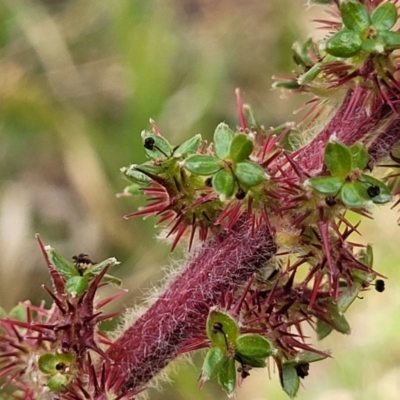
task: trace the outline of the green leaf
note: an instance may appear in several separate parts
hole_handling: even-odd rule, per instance
[[[232,394],[236,386],[236,377],[235,360],[232,358],[226,358],[220,367],[218,375],[218,382],[221,387],[228,395]]]
[[[243,334],[238,337],[236,341],[236,353],[247,358],[258,358],[264,359],[272,354],[273,348],[270,342],[264,337],[258,334],[253,334],[249,333],[247,334]]]
[[[352,155],[348,147],[339,142],[330,142],[325,146],[324,160],[325,164],[332,175],[340,178],[345,179],[351,171],[352,165]]]
[[[379,31],[387,31],[392,28],[395,24],[398,18],[397,7],[392,3],[384,3],[377,7],[373,12],[371,16],[371,21],[373,26]]]
[[[54,375],[48,380],[47,385],[50,390],[54,392],[59,392],[63,390],[67,384],[68,382],[68,378],[67,376],[60,373],[58,373]]]
[[[369,159],[369,155],[368,151],[365,146],[360,143],[356,143],[349,147],[352,157],[352,170],[356,169],[357,168],[361,170],[363,170],[367,167]]]
[[[320,62],[315,64],[307,71],[298,77],[297,81],[300,85],[304,85],[305,83],[312,82],[319,74],[322,71]]]
[[[387,31],[379,32],[379,36],[384,40],[385,45],[385,49],[386,51],[396,49],[400,47],[400,33],[396,32]]]
[[[225,170],[220,170],[213,176],[212,181],[212,185],[214,189],[218,194],[223,195],[225,199],[229,199],[233,194],[235,186],[235,181],[231,171]]]
[[[70,278],[69,278],[66,283],[66,291],[72,295],[73,296],[77,296],[81,295],[85,292],[87,291],[89,285],[88,284],[87,278],[86,278],[82,276],[75,276]]]
[[[352,1],[347,1],[342,3],[340,7],[340,11],[343,23],[348,29],[361,33],[371,25],[370,17],[368,11],[365,6],[364,6],[358,2]]]
[[[200,175],[211,175],[215,173],[221,169],[220,162],[218,158],[212,156],[206,155],[190,155],[185,161],[184,165],[186,169],[193,173]]]
[[[334,195],[338,193],[343,184],[343,180],[340,177],[332,176],[321,177],[313,177],[306,180],[305,185],[309,185],[314,189],[323,194]]]
[[[340,194],[341,199],[346,206],[350,208],[360,208],[366,206],[369,200],[370,200],[367,195],[366,189],[360,182],[356,181],[354,182],[348,182],[343,185],[341,189]]]
[[[300,383],[300,379],[297,374],[297,372],[294,366],[283,364],[282,369],[281,383],[283,390],[291,397],[289,398],[294,398],[296,395],[299,388]]]
[[[391,201],[392,196],[390,191],[388,187],[381,181],[371,176],[363,174],[360,179],[360,182],[367,183],[366,187],[367,193],[368,198],[372,200],[374,203],[379,204],[383,204],[388,202]],[[368,192],[368,187],[370,186],[374,186],[379,188],[379,194],[374,196],[369,195]]]
[[[253,142],[244,134],[240,134],[235,135],[232,141],[229,151],[229,157],[235,162],[240,162],[245,160],[249,157],[253,150]]]
[[[186,157],[186,156],[191,154],[195,154],[199,147],[202,139],[200,134],[198,134],[193,137],[189,139],[179,146],[174,152],[174,156],[179,157],[181,156]]]
[[[325,51],[330,54],[336,57],[347,58],[352,57],[356,55],[361,51],[362,41],[358,32],[353,31],[344,29],[331,36],[326,43]]]
[[[239,334],[239,330],[238,325],[235,319],[226,312],[224,311],[211,310],[208,316],[207,321],[207,327],[206,329],[208,338],[212,342],[214,346],[219,347],[224,350],[227,350],[227,344],[232,346],[235,342]]]
[[[328,336],[333,330],[333,328],[329,325],[328,325],[324,322],[318,319],[316,323],[316,331],[318,340],[321,340]]]
[[[229,155],[229,151],[234,135],[233,131],[229,127],[226,123],[220,123],[215,130],[213,140],[214,144],[214,148],[216,156],[220,159],[224,159]]]
[[[141,135],[143,140],[143,144],[145,149],[146,154],[152,159],[167,158],[171,157],[172,153],[172,147],[169,143],[164,137],[154,134],[150,132],[143,131]]]
[[[259,184],[268,177],[262,167],[255,163],[251,161],[244,161],[236,164],[234,171],[235,175],[239,181],[245,185],[250,187],[255,186]]]
[[[48,255],[49,259],[51,263],[54,267],[62,276],[67,277],[77,276],[79,275],[79,271],[77,269],[75,265],[65,259],[50,246],[46,246],[46,251]]]
[[[227,359],[223,352],[219,347],[212,347],[207,353],[205,359],[203,363],[201,375],[201,379],[203,382],[208,380],[212,377],[217,374],[221,365]]]

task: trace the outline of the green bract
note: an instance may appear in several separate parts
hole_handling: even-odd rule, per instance
[[[374,27],[379,31],[386,31],[390,29],[394,26],[396,22],[398,17],[397,10],[396,6],[392,3],[384,3],[375,9],[371,15],[371,22]]]
[[[356,55],[361,52],[367,53],[383,53],[384,51],[391,50],[400,46],[400,33],[388,31],[395,25],[398,18],[397,9],[393,3],[384,3],[374,9],[371,15],[369,15],[367,8],[359,2],[350,0],[342,2],[340,9],[341,17],[344,25],[342,29],[331,37],[326,43],[326,52],[336,57],[348,58]]]
[[[233,176],[231,172],[227,170],[220,170],[213,176],[212,181],[212,185],[216,192],[220,194],[221,195],[225,196],[225,198],[229,198],[233,195],[235,186],[235,181]]]
[[[221,169],[220,162],[218,158],[212,156],[206,155],[193,155],[188,157],[185,161],[185,168],[191,172],[200,175],[209,175],[213,174]]]
[[[81,295],[85,292],[86,292],[89,286],[88,280],[85,277],[81,276],[75,276],[70,278],[69,278],[66,283],[66,291],[72,295],[74,296]]]
[[[169,158],[172,154],[172,147],[169,143],[164,137],[157,135],[153,134],[152,132],[148,132],[144,131],[141,136],[142,136],[145,151],[149,158],[153,159],[164,158]],[[151,146],[146,145],[146,143],[152,143]]]
[[[253,162],[249,161],[244,161],[236,164],[236,168],[234,170],[236,176],[239,181],[245,185],[250,187],[255,186],[262,182],[266,175],[263,169],[257,164]]]
[[[236,378],[235,359],[226,357],[222,363],[219,370],[218,377],[218,382],[221,387],[228,395],[232,393],[236,386]]]
[[[233,161],[238,162],[246,160],[249,157],[253,150],[253,145],[252,141],[248,139],[247,135],[238,133],[233,139],[229,151],[229,156]]]
[[[281,380],[281,384],[284,391],[288,394],[290,398],[294,398],[296,395],[299,388],[300,383],[300,379],[294,366],[290,365],[283,365],[282,367]]]
[[[208,351],[202,366],[202,371],[201,378],[204,382],[217,374],[223,362],[226,358],[223,351],[218,347],[213,347]]]
[[[189,155],[183,164],[185,168],[193,174],[204,175],[212,175],[212,185],[215,191],[220,195],[220,199],[224,200],[230,198],[235,192],[235,186],[244,193],[244,197],[248,188],[258,185],[265,179],[266,175],[263,169],[257,164],[249,159],[254,147],[252,142],[247,135],[240,133],[234,133],[226,124],[222,123],[217,126],[214,135],[214,146],[215,156],[196,154]],[[252,117],[253,123],[257,124],[253,115]]]
[[[189,139],[175,149],[174,154],[174,156],[178,158],[181,157],[185,157],[196,152],[202,140],[201,136],[202,135],[198,134],[193,137]]]
[[[332,176],[338,177],[342,179],[346,178],[350,172],[352,168],[352,154],[348,147],[339,142],[330,142],[325,146],[324,161],[326,166],[330,172]]]
[[[325,165],[330,172],[332,176],[319,176],[310,178],[304,182],[320,193],[329,196],[338,196],[345,206],[352,208],[360,208],[365,207],[372,202],[378,204],[382,204],[391,200],[391,194],[389,188],[382,182],[361,172],[368,166],[369,156],[367,149],[361,143],[356,143],[349,147],[339,142],[329,142],[326,146],[324,156]]]
[[[233,131],[224,123],[220,123],[215,130],[213,139],[214,141],[214,148],[216,156],[221,159],[228,157],[232,141],[233,141],[234,135]]]
[[[222,311],[212,310],[209,314],[207,320],[207,335],[212,344],[225,350],[229,344],[233,344],[236,340],[238,336],[239,332],[238,325],[234,318],[230,316],[227,312]]]

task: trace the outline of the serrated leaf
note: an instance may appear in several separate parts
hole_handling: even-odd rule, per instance
[[[369,159],[369,155],[368,151],[365,146],[360,143],[356,143],[349,147],[352,157],[352,168],[353,170],[357,168],[361,170],[363,170],[367,167]]]
[[[296,395],[298,391],[300,383],[300,379],[297,374],[297,372],[294,366],[288,365],[283,365],[282,368],[281,384],[283,389],[290,397],[290,398],[294,398]]]
[[[152,159],[165,158],[171,157],[172,153],[172,147],[169,143],[164,137],[157,135],[153,134],[152,132],[148,132],[144,131],[141,136],[142,136],[144,148],[147,155]],[[149,141],[153,141],[152,148],[150,148],[145,144]]]
[[[368,198],[372,200],[374,203],[379,204],[383,204],[388,202],[391,201],[392,196],[390,191],[388,187],[381,181],[371,176],[363,174],[360,179],[360,182],[367,183],[366,189]],[[370,196],[368,193],[368,187],[370,186],[375,186],[379,188],[379,194],[375,196]]]
[[[332,175],[338,177],[342,179],[345,179],[351,171],[352,165],[352,155],[348,147],[338,142],[330,142],[325,146],[324,159],[325,164]]]
[[[325,50],[327,53],[333,56],[343,58],[347,58],[352,57],[356,55],[360,52],[362,45],[362,41],[360,37],[359,33],[351,30],[343,29],[335,34],[327,40]]]
[[[229,155],[229,151],[234,135],[233,131],[230,129],[228,125],[224,123],[220,123],[215,130],[213,138],[214,149],[216,156],[220,159],[224,159]]]
[[[251,161],[244,161],[236,164],[234,171],[235,175],[240,182],[249,187],[255,186],[261,183],[266,177],[265,171],[257,164]]]
[[[191,172],[200,175],[211,175],[215,173],[221,169],[220,162],[218,158],[212,156],[206,155],[191,155],[185,160],[184,167]]]
[[[73,276],[66,281],[66,291],[73,296],[77,296],[81,295],[85,292],[86,292],[89,286],[87,278],[86,278],[82,276]]]
[[[222,364],[226,358],[223,351],[218,347],[213,347],[208,351],[204,360],[202,368],[201,379],[203,382],[208,380],[217,374]]]
[[[352,208],[360,208],[366,206],[366,205],[370,199],[367,195],[366,189],[360,182],[357,181],[353,182],[349,182],[344,184],[341,189],[340,193],[340,197],[342,201],[347,207]]]
[[[75,265],[68,261],[64,258],[50,246],[46,246],[46,251],[48,255],[49,259],[51,263],[58,272],[63,276],[69,278],[67,277],[77,276],[79,275],[79,271],[77,269]]]
[[[232,394],[235,389],[236,385],[236,377],[235,360],[232,358],[225,358],[219,369],[218,378],[218,382],[221,387],[228,395]]]
[[[328,336],[333,330],[333,328],[329,325],[328,325],[324,322],[320,320],[317,320],[316,325],[316,331],[318,340],[321,340]]]
[[[342,179],[338,177],[334,176],[328,176],[324,177],[313,177],[306,180],[305,184],[310,186],[316,190],[320,193],[330,195],[334,195],[338,193],[344,183]]]
[[[238,337],[236,341],[236,353],[247,358],[253,358],[264,359],[272,354],[273,348],[270,342],[264,337],[258,334],[253,334],[249,333],[247,334],[243,334]]]
[[[226,199],[230,198],[233,194],[235,186],[235,181],[231,171],[225,170],[220,170],[213,176],[212,181],[212,185],[214,189],[218,194],[223,195]]]
[[[236,134],[232,141],[229,151],[229,156],[232,160],[236,162],[240,162],[245,160],[249,157],[253,150],[253,142],[244,134]]]
[[[342,2],[340,7],[340,11],[343,23],[348,29],[361,33],[371,25],[371,22],[369,14],[365,6],[364,6],[358,2],[351,1]]]
[[[200,134],[197,134],[180,145],[174,152],[174,156],[181,156],[185,157],[191,154],[195,154],[199,147],[202,139]]]
[[[374,27],[379,31],[387,31],[393,27],[398,19],[398,15],[396,6],[392,3],[384,3],[377,7],[373,12],[371,16],[371,22]]]
[[[207,320],[206,329],[208,338],[212,342],[214,346],[219,347],[224,350],[227,350],[227,345],[233,345],[238,337],[239,331],[238,325],[235,319],[225,311],[211,310],[208,316]]]

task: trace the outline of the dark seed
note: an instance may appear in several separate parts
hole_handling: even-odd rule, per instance
[[[309,363],[303,363],[295,366],[295,369],[298,376],[303,379],[307,376],[309,375]]]
[[[334,197],[332,196],[327,196],[325,199],[326,204],[331,207],[332,206],[336,205],[336,201]]]
[[[212,179],[213,178],[209,177],[205,180],[205,185],[208,187],[212,187]]]
[[[241,188],[239,188],[235,195],[236,199],[241,200],[245,198],[246,194],[246,192]]]
[[[380,279],[377,279],[375,282],[375,287],[376,291],[381,293],[382,292],[385,290],[385,284],[384,280]]]
[[[144,147],[149,150],[153,150],[154,149],[155,141],[153,138],[149,137],[144,140]]]
[[[379,187],[375,185],[372,185],[367,188],[367,192],[370,198],[380,195],[380,189]]]

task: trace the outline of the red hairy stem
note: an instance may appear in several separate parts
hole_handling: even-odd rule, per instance
[[[158,372],[179,354],[180,347],[183,342],[191,338],[193,327],[195,323],[195,313],[205,305],[209,307],[219,304],[224,293],[233,288],[240,287],[276,253],[276,247],[272,234],[264,224],[254,231],[248,221],[237,224],[234,231],[212,238],[207,242],[189,259],[185,268],[157,301],[127,330],[121,336],[107,352],[114,365],[119,367],[121,372],[126,376],[124,387],[124,391],[140,389]]]

